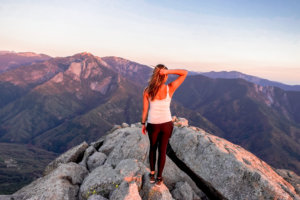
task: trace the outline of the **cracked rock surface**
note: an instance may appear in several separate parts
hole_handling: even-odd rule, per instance
[[[291,179],[289,175],[293,173],[282,170],[275,172],[269,165],[241,147],[231,143],[226,140],[208,133],[197,127],[189,126],[186,119],[173,117],[174,127],[168,146],[166,161],[163,173],[164,183],[159,187],[149,182],[150,167],[148,158],[149,152],[149,137],[141,133],[141,124],[139,123],[129,125],[125,123],[115,126],[105,135],[90,144],[84,142],[72,148],[50,163],[45,169],[44,175],[11,195],[0,195],[0,199],[48,199],[63,200],[67,199],[84,200],[105,200],[109,199],[120,200],[170,200],[183,200],[234,199],[299,199],[298,180],[294,173]]]

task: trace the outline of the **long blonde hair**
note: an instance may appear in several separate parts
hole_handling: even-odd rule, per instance
[[[147,91],[149,96],[151,100],[153,100],[157,93],[160,87],[163,83],[164,79],[166,75],[160,75],[159,73],[160,69],[168,69],[167,67],[162,64],[158,64],[154,69],[152,75],[148,81],[148,85],[145,89],[145,91]]]

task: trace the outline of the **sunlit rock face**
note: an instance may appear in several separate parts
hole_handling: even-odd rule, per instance
[[[110,76],[103,79],[103,80],[98,82],[96,81],[97,82],[93,82],[90,84],[90,88],[95,91],[101,92],[104,96],[105,95],[112,80],[112,76],[111,78]]]
[[[141,123],[116,125],[104,136],[89,144],[84,142],[72,148],[61,155],[47,166],[45,170],[45,176],[41,177],[13,194],[5,197],[40,199],[77,199],[82,200],[93,199],[185,199],[189,200],[202,199],[300,199],[297,187],[297,179],[296,174],[292,180],[278,175],[288,176],[291,172],[280,170],[276,172],[269,165],[241,147],[204,131],[200,127],[189,126],[186,119],[173,116],[174,129],[168,145],[167,156],[163,174],[164,179],[163,184],[159,187],[149,182],[149,136],[142,134]]]
[[[202,130],[198,131],[192,130],[188,127],[182,127],[184,128],[175,129],[170,140],[170,144],[177,157],[205,184],[209,185],[212,190],[209,192],[217,191],[223,198],[232,199],[294,199],[298,196],[294,187],[280,176],[266,163],[251,153],[241,147],[219,137],[209,134]]]

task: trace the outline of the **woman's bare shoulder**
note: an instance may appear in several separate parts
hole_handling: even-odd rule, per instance
[[[147,96],[148,96],[148,88],[146,88],[148,87],[144,88],[143,94]]]

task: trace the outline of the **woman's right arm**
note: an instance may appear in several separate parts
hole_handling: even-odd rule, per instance
[[[183,69],[172,69],[168,70],[165,70],[164,74],[176,74],[180,76],[175,80],[173,82],[169,83],[170,88],[170,92],[173,93],[174,93],[177,88],[182,84],[186,77],[188,73],[188,71]]]
[[[171,69],[169,70],[165,70],[166,72],[164,73],[169,74],[176,74],[182,76],[186,75],[185,76],[188,74],[188,71],[183,69]]]

